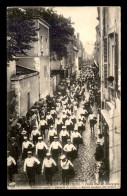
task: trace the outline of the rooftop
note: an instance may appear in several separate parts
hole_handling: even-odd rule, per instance
[[[22,80],[27,78],[32,77],[39,74],[39,72],[33,72],[35,73],[24,74],[20,75],[16,75],[11,78],[11,81],[17,81]]]

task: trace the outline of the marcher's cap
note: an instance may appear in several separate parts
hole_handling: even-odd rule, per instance
[[[60,116],[57,116],[57,118],[60,118]]]
[[[58,139],[58,137],[56,136],[54,136],[54,139]]]
[[[8,149],[7,153],[9,154],[10,152]]]
[[[51,156],[51,154],[50,153],[46,153],[46,156]]]
[[[63,155],[59,158],[62,160],[66,158],[66,157],[67,156]]]
[[[24,129],[21,134],[26,134],[27,133]]]
[[[67,139],[67,142],[71,141],[71,139]]]
[[[27,154],[32,154],[32,151],[28,151]]]
[[[27,136],[24,136],[24,139],[27,139]]]
[[[9,139],[13,141],[17,139],[15,137],[11,137],[11,138]]]
[[[67,127],[63,126],[62,125],[62,129],[65,129]]]
[[[40,135],[40,137],[38,137],[38,140],[42,140],[43,139]]]
[[[78,131],[78,129],[76,128],[74,128],[74,131]]]
[[[37,128],[36,124],[35,126],[34,124],[33,128]]]
[[[53,128],[53,125],[49,126],[52,128]]]

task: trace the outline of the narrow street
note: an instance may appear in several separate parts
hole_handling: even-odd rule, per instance
[[[75,171],[75,176],[70,182],[70,186],[75,186],[78,181],[78,185],[80,186],[80,183],[83,187],[83,184],[88,183],[92,184],[95,183],[95,157],[94,155],[96,147],[96,137],[97,125],[95,125],[95,131],[91,135],[90,126],[87,119],[86,124],[86,130],[84,131],[82,136],[83,140],[83,144],[80,144],[79,150],[78,153],[78,158],[73,162]],[[15,174],[15,181],[18,187],[19,186],[29,186],[27,178],[27,176],[23,171],[23,162],[20,158],[18,163],[20,167],[19,166],[20,169],[19,174]],[[56,186],[62,185],[61,180],[61,172],[60,163],[58,160],[58,163],[59,171],[54,175],[53,180],[53,185]],[[36,175],[36,185],[34,186],[39,186],[39,187],[43,186],[44,187],[46,186],[47,188],[45,176],[43,175]],[[46,136],[45,140],[44,140],[48,147],[50,146],[48,139],[48,131],[46,131]],[[86,83],[85,85],[85,92],[84,94],[87,99],[89,98],[89,94],[87,90]],[[80,106],[77,111],[77,113],[76,117],[78,117],[78,113],[80,112],[81,106]],[[94,106],[92,109],[95,114],[96,114],[96,109]],[[63,113],[62,112],[61,110],[59,114]]]

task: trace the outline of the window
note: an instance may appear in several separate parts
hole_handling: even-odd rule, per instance
[[[27,100],[28,106],[27,104],[28,108],[27,108],[29,111],[30,107],[30,92],[28,92],[27,95]]]
[[[106,89],[107,87],[107,73],[108,59],[108,39],[106,36],[104,39],[104,83]]]
[[[41,45],[41,52],[43,49],[43,37],[41,35],[40,47]]]

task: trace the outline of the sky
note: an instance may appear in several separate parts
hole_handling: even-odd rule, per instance
[[[96,32],[95,28],[98,24],[97,15],[97,7],[83,7],[85,6],[80,7],[76,6],[78,7],[53,7],[53,10],[58,12],[56,13],[59,14],[64,14],[62,15],[66,18],[71,17],[71,21],[75,23],[75,24],[71,25],[75,28],[75,33],[79,32],[80,34],[80,39],[82,42],[85,49],[86,53],[90,54],[93,52],[94,44],[96,40]]]

